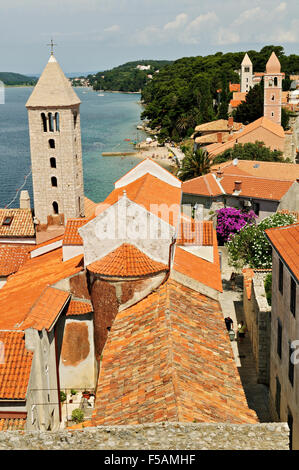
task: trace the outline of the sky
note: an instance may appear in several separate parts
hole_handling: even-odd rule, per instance
[[[103,71],[132,60],[151,59],[162,59],[173,60],[186,56],[208,55],[217,52],[260,50],[263,46],[273,44],[283,46],[286,54],[299,53],[299,0],[293,0],[112,0],[0,0],[0,71],[8,71],[29,74],[40,74],[50,55],[49,43],[52,36],[55,43],[55,56],[66,73]]]

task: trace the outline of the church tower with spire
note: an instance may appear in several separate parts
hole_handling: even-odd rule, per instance
[[[65,222],[69,218],[84,217],[84,196],[80,118],[80,100],[74,91],[69,81],[65,76],[52,51],[50,58],[26,104],[28,112],[33,185],[34,205],[35,215],[40,224],[46,224],[50,215],[63,214]]]
[[[281,71],[281,65],[274,51],[269,59],[266,65],[266,71],[264,75],[264,116],[276,123],[281,125],[281,118],[282,96],[282,80],[284,75]]]
[[[241,92],[243,93],[247,93],[253,86],[253,65],[247,53],[246,53],[241,64]]]

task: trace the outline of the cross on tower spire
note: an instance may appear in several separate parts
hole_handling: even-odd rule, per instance
[[[53,39],[52,37],[51,40],[50,44],[46,44],[49,46],[51,46],[51,56],[54,55],[54,46],[58,45],[56,44],[54,44]]]

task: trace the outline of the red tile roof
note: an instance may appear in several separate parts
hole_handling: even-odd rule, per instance
[[[91,264],[87,267],[89,271],[107,276],[128,277],[142,276],[156,273],[167,270],[168,266],[160,262],[155,261],[147,256],[147,255],[131,244],[124,243],[116,249],[101,259]]]
[[[50,287],[46,287],[38,299],[34,304],[30,310],[22,325],[22,329],[32,328],[36,329],[40,331],[44,328],[49,331],[54,322],[65,305],[70,295],[68,292],[62,291],[58,289]]]
[[[4,363],[0,363],[0,399],[3,400],[7,399],[12,400],[25,400],[30,375],[33,353],[25,349],[25,336],[23,332],[9,331],[0,331],[0,340],[4,345]]]
[[[177,272],[197,281],[217,291],[222,292],[222,283],[217,238],[215,230],[213,230],[213,262],[208,261],[178,246],[175,247],[175,254],[172,269]]]
[[[71,276],[83,270],[83,255],[79,255],[65,262],[62,261],[62,248],[29,260],[20,268],[18,272],[9,277],[7,282],[0,292],[0,329],[21,329],[22,322],[24,321],[34,304],[39,298],[46,287]]]
[[[223,192],[215,177],[212,173],[210,173],[205,175],[188,180],[182,183],[182,189],[183,193],[190,194],[196,194],[208,196],[213,196],[222,195]]]
[[[82,245],[83,241],[81,237],[78,232],[78,229],[94,218],[95,217],[91,217],[89,218],[68,219],[66,224],[64,236],[63,241],[63,245]]]
[[[90,218],[88,217],[92,217],[95,215],[95,211],[97,206],[97,203],[96,203],[90,199],[86,197],[84,197],[84,201],[85,217]]]
[[[3,238],[29,237],[31,238],[35,236],[35,230],[31,210],[27,209],[0,209],[0,237]],[[10,225],[2,225],[6,218],[12,218]]]
[[[91,421],[91,426],[106,425],[130,425],[148,422],[159,422],[168,421],[218,423],[224,422],[237,423],[258,423],[256,415],[248,406],[233,356],[219,303],[173,281],[169,280],[154,293],[130,308],[118,313],[111,330],[103,353],[96,395],[95,409]]]
[[[194,245],[213,246],[213,221],[194,221],[194,220],[190,222],[180,222],[178,236],[177,241],[177,245]]]
[[[230,83],[229,86],[229,91],[232,92],[240,92],[241,86],[240,84],[236,84]]]
[[[295,223],[297,224],[287,226],[274,228],[265,230],[266,235],[268,238],[271,244],[278,253],[279,255],[284,261],[299,283],[299,223]]]
[[[223,174],[236,174],[236,172],[241,174],[255,176],[265,178],[284,180],[291,181],[295,181],[299,176],[299,165],[293,163],[265,162],[253,160],[239,160],[235,166],[232,160],[218,164],[214,165],[210,168],[214,173],[219,169],[225,173]]]
[[[68,307],[66,315],[68,316],[77,315],[82,315],[87,314],[93,312],[93,308],[91,302],[89,301],[74,300],[72,299],[69,304]]]
[[[32,248],[27,245],[16,245],[2,244],[0,247],[0,276],[7,276],[16,272],[29,258],[29,253]]]

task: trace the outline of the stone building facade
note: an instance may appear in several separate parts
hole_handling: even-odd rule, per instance
[[[299,364],[296,343],[299,337],[299,299],[298,258],[296,254],[299,244],[299,224],[267,230],[266,234],[273,248],[272,281],[271,343],[270,360],[270,410],[274,420],[288,422],[290,430],[292,449],[299,450]]]
[[[55,58],[52,54],[50,59],[26,104],[28,112],[33,185],[35,216],[40,224],[47,224],[49,215],[58,214],[64,214],[64,220],[73,217],[84,217],[84,196],[81,141],[79,99],[73,90]]]

